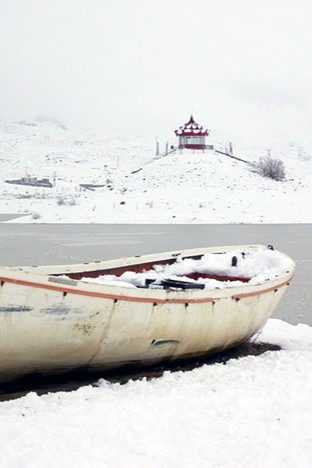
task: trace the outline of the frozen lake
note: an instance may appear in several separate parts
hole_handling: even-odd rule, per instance
[[[280,318],[293,324],[300,323],[312,324],[312,251],[311,247],[312,231],[312,224],[244,225],[190,225],[157,225],[75,224],[1,224],[0,225],[0,266],[77,263],[150,253],[216,245],[257,244],[272,245],[277,249],[285,252],[296,261],[297,266],[294,280],[273,317]],[[0,220],[8,219],[8,215],[4,216]]]

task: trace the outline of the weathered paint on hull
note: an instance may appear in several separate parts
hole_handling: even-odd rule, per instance
[[[271,282],[255,286],[246,286],[209,291],[205,290],[183,291],[136,289],[76,282],[72,285],[59,281],[55,284],[53,278],[27,271],[0,269],[0,381],[9,380],[22,375],[35,372],[53,372],[81,367],[101,367],[112,368],[127,364],[148,364],[163,360],[200,355],[230,347],[247,339],[265,324],[281,298],[292,276],[292,270]]]

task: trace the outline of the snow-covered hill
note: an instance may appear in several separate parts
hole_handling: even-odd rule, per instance
[[[155,156],[155,137],[123,136],[110,137],[97,133],[85,133],[69,130],[57,122],[42,120],[38,122],[0,122],[0,213],[18,213],[24,215],[9,222],[26,222],[161,223],[296,223],[312,221],[312,153],[309,146],[302,146],[295,142],[270,144],[271,157],[283,160],[286,171],[286,178],[282,183],[267,179],[250,171],[249,165],[211,151],[194,153],[190,152],[176,152],[163,157]],[[53,189],[9,184],[4,180],[19,179],[27,174],[39,178],[48,178],[56,183]],[[234,154],[248,161],[258,161],[259,157],[267,155],[268,149],[264,144],[262,148],[241,148],[234,141]],[[80,184],[92,184],[105,185],[92,191],[82,189]],[[216,144],[216,148],[223,149],[222,144]],[[176,143],[173,137],[171,143]]]

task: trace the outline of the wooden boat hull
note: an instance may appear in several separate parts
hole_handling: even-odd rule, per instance
[[[113,368],[127,364],[146,365],[165,360],[202,355],[231,347],[246,340],[262,327],[275,309],[292,277],[293,263],[292,267],[275,279],[261,284],[210,290],[194,290],[188,291],[129,288],[83,282],[57,276],[61,272],[72,273],[81,269],[82,265],[69,267],[7,268],[0,269],[0,381],[10,380],[23,375],[36,372],[56,372],[78,368]],[[115,265],[142,263],[149,261],[153,255],[137,258],[115,261]],[[102,269],[114,264],[110,262],[83,265],[85,271],[95,268]],[[195,255],[198,250],[183,251],[184,255]],[[213,249],[200,249],[202,254]]]

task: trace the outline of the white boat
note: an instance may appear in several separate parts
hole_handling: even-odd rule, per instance
[[[78,368],[113,368],[125,365],[147,365],[165,360],[194,357],[223,350],[245,341],[261,328],[274,311],[293,275],[294,261],[283,253],[258,245],[243,245],[189,250],[75,265],[24,267],[0,267],[0,381],[6,381],[32,373],[52,373],[68,371]],[[251,259],[258,258],[272,258],[271,264],[279,263],[279,270],[249,275],[242,274],[244,263],[252,265]],[[190,271],[182,276],[163,277],[158,281],[153,274],[149,281],[148,275],[161,269],[165,272],[165,265],[177,266],[187,262]],[[145,282],[137,287],[122,280],[123,276],[151,270],[145,274]],[[209,267],[209,263],[221,259],[232,264],[224,271]],[[103,285],[90,280],[103,275],[111,275]],[[189,266],[197,263],[202,264],[198,271]],[[209,258],[208,265],[203,265],[203,258]]]

